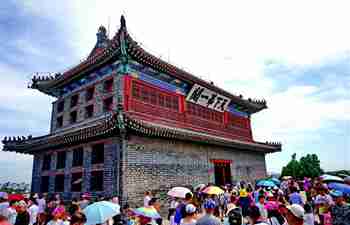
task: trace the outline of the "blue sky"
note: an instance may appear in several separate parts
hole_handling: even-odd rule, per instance
[[[111,36],[117,31],[120,14],[125,13],[129,33],[146,49],[156,55],[204,79],[212,81],[235,94],[242,94],[246,97],[267,99],[269,108],[253,116],[253,133],[256,140],[282,141],[283,152],[269,155],[267,159],[268,171],[279,171],[295,151],[299,157],[308,153],[315,153],[319,155],[323,169],[350,169],[350,33],[347,22],[350,18],[347,1],[340,1],[336,4],[313,1],[293,1],[282,3],[278,1],[267,1],[259,2],[241,1],[219,4],[204,2],[200,5],[183,1],[169,2],[101,1],[17,1],[7,0],[0,5],[0,51],[0,69],[2,73],[0,87],[0,137],[7,135],[42,135],[48,133],[52,98],[26,88],[33,72],[56,72],[75,64],[89,53],[95,43],[97,27],[102,24],[108,27]],[[0,152],[0,182],[9,180],[18,181],[30,181],[32,157],[20,154]]]

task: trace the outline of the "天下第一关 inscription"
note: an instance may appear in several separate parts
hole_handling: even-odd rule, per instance
[[[197,84],[195,84],[187,96],[186,100],[190,102],[198,104],[206,107],[212,109],[222,112],[226,110],[230,102],[230,99],[210,90]]]

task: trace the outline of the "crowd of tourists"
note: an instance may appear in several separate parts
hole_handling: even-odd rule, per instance
[[[80,199],[74,199],[68,202],[63,200],[59,194],[50,197],[36,194],[25,195],[21,198],[14,199],[3,193],[0,197],[0,225],[114,225],[162,225],[239,225],[243,224],[258,225],[350,225],[350,201],[348,195],[338,190],[330,190],[327,185],[318,179],[313,180],[305,178],[302,182],[297,182],[293,179],[287,179],[274,185],[270,183],[259,185],[259,183],[253,185],[246,182],[239,182],[235,185],[228,185],[221,187],[214,186],[210,184],[206,185],[202,184],[191,188],[176,187],[168,192],[169,202],[165,202],[153,196],[151,192],[145,192],[142,206],[130,208],[127,202],[121,203],[121,208],[118,197],[114,197],[107,199],[101,197],[93,201],[91,196],[87,193],[83,194]],[[165,209],[169,214],[164,215]]]

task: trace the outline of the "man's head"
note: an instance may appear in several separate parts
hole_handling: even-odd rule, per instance
[[[293,204],[288,206],[287,207],[286,218],[288,222],[288,224],[292,225],[296,225],[303,224],[304,218],[304,216],[305,212],[303,207],[297,204]]]
[[[259,195],[258,200],[260,204],[264,204],[265,200],[265,196],[263,195]]]
[[[73,225],[81,225],[85,224],[87,220],[85,215],[84,214],[80,212],[77,212],[73,214],[71,218],[70,224]]]
[[[27,210],[27,205],[25,201],[21,200],[21,201],[17,203],[17,211],[19,212],[23,212]]]
[[[330,193],[333,198],[336,205],[341,205],[345,202],[344,201],[343,193],[339,191],[334,191],[330,192]]]
[[[149,196],[150,194],[150,192],[149,191],[145,191],[144,194],[145,196]]]
[[[254,224],[261,216],[259,208],[257,206],[253,206],[249,208],[248,212],[248,216],[251,223]]]
[[[206,199],[208,200],[205,200],[204,204],[204,208],[207,214],[213,214],[215,209],[216,205],[215,201],[211,199]]]
[[[186,193],[185,197],[185,201],[189,202],[190,201],[191,201],[193,197],[192,193],[188,192],[190,193]]]
[[[153,206],[157,211],[160,211],[160,206],[161,208],[160,203],[157,198],[152,198],[149,202],[149,206]]]

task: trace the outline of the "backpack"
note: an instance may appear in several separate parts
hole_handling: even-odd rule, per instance
[[[184,218],[186,213],[185,208],[187,207],[185,207],[186,205],[182,203],[176,208],[175,213],[174,220],[175,224],[180,224],[182,218]]]

